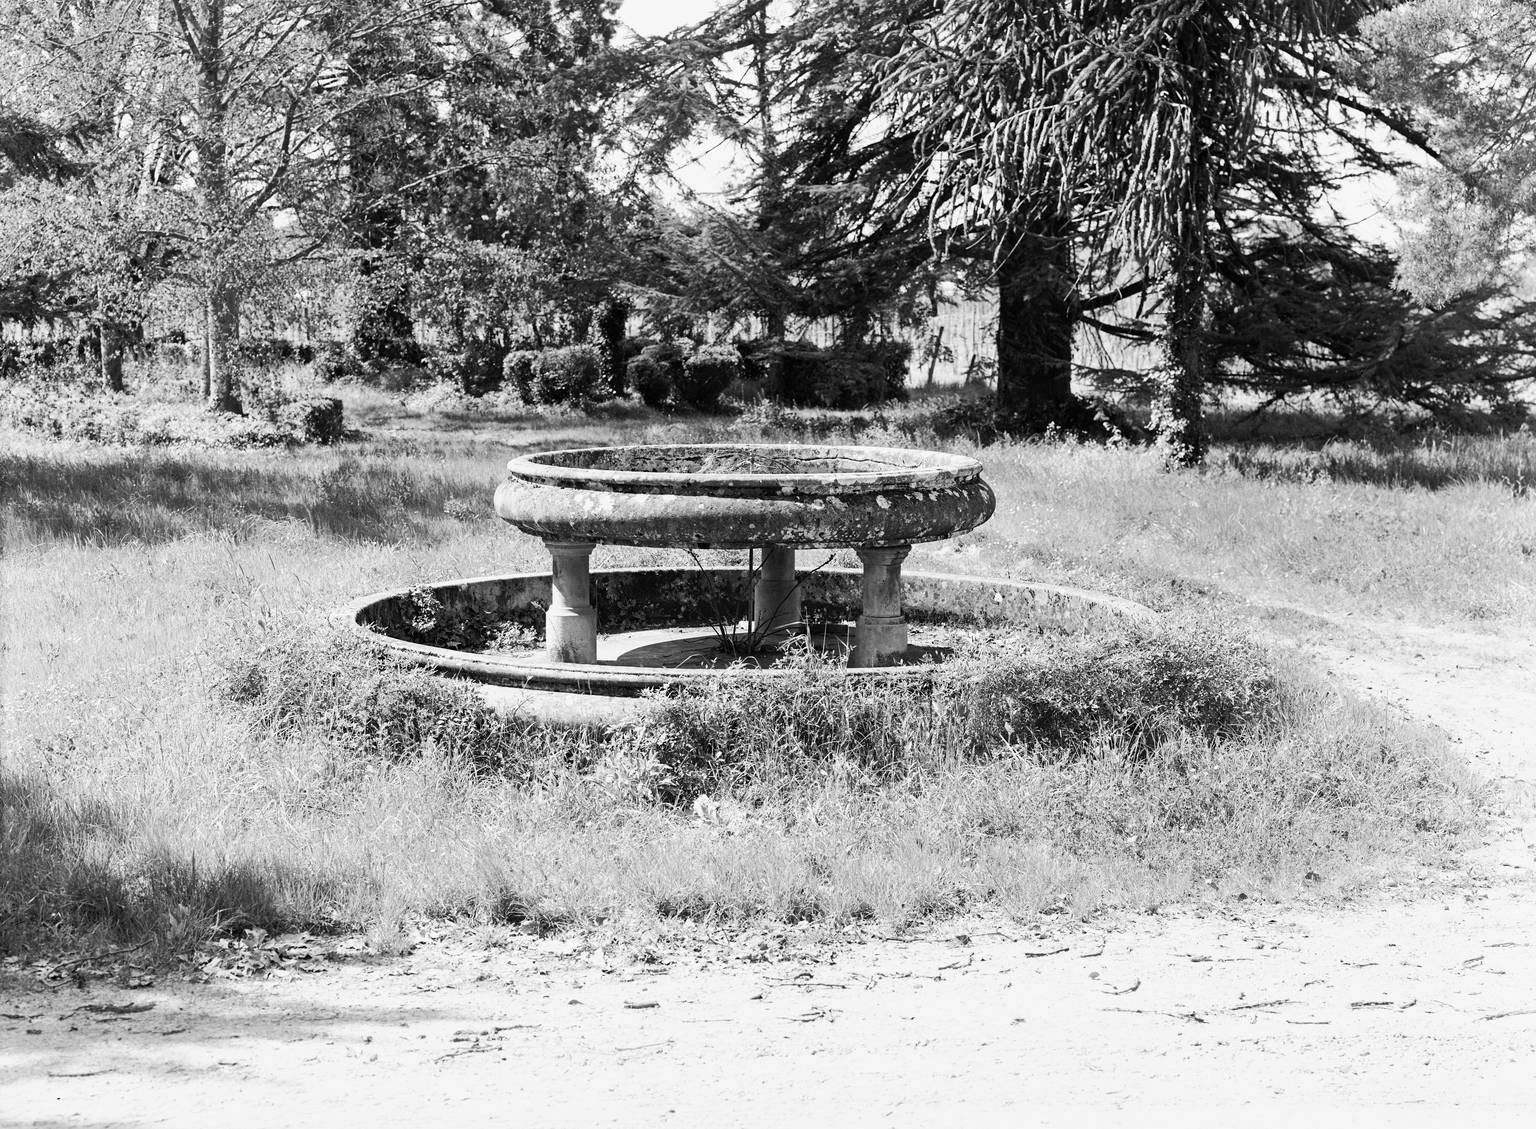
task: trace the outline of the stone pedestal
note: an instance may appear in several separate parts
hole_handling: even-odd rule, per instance
[[[596,663],[596,613],[590,602],[590,556],[594,547],[591,543],[545,541],[551,556],[551,599],[546,615],[546,652],[550,661],[560,663]]]
[[[858,617],[853,648],[849,662],[849,667],[873,667],[894,665],[904,659],[908,644],[907,625],[902,613],[901,565],[911,549],[908,545],[885,548],[865,548],[856,550],[863,567],[862,584],[862,614]]]
[[[762,547],[760,566],[753,592],[751,617],[753,628],[764,636],[791,633],[802,620],[801,595],[796,576],[796,554],[794,549],[776,545]]]

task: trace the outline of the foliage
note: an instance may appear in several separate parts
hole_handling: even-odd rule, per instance
[[[739,354],[732,346],[718,345],[697,348],[684,357],[672,377],[673,392],[681,400],[694,408],[709,409],[716,407],[721,396],[741,374],[741,363]]]
[[[643,353],[629,359],[626,366],[627,382],[639,395],[645,404],[652,407],[660,407],[666,403],[672,392],[672,378],[667,369],[654,357]]]
[[[540,350],[515,349],[508,352],[503,360],[503,384],[510,384],[519,398],[525,403],[534,403],[533,394],[533,380],[534,366],[540,356]]]
[[[325,341],[316,350],[312,371],[315,380],[323,384],[364,382],[374,370],[360,359],[352,350],[349,343],[340,341]]]
[[[610,294],[600,302],[593,320],[592,332],[593,342],[599,350],[603,378],[613,395],[622,395],[626,389],[626,357],[625,352],[630,305],[626,298]]]
[[[328,445],[340,442],[346,434],[342,401],[338,398],[312,396],[293,400],[279,407],[276,422],[301,442]]]
[[[61,379],[57,370],[25,380],[0,383],[0,418],[9,426],[53,438],[123,446],[183,445],[226,448],[283,447],[298,444],[333,444],[345,437],[342,402],[332,397],[292,397],[274,387],[258,385],[245,389],[251,415],[210,414],[197,406],[110,395],[79,380]]]
[[[594,347],[587,345],[576,345],[539,352],[530,364],[526,402],[538,405],[569,405],[582,407],[607,397],[608,387],[604,381],[600,355]]]
[[[911,348],[898,343],[824,349],[805,342],[766,341],[747,344],[745,348],[754,368],[766,374],[767,392],[775,400],[792,405],[847,409],[905,399],[906,361]]]
[[[1051,439],[1071,438],[1090,442],[1141,443],[1147,439],[1146,432],[1122,411],[1103,401],[1088,397],[1078,397],[1070,405],[1046,411],[1030,407],[1007,413],[992,399],[965,399],[942,408],[933,414],[929,425],[935,437],[943,441],[966,439],[981,445],[991,445],[1007,438],[1041,437]]]
[[[1435,162],[1403,171],[1404,198],[1396,213],[1405,235],[1398,281],[1423,305],[1436,309],[1471,295],[1502,289],[1531,267],[1530,246],[1536,227],[1536,110],[1528,94],[1536,84],[1536,10],[1521,0],[1405,0],[1369,17],[1362,29],[1367,43],[1358,60],[1366,82],[1383,102],[1405,108],[1414,128],[1399,131]]]
[[[469,687],[439,680],[420,670],[395,665],[332,630],[310,628],[302,634],[272,635],[230,660],[221,677],[223,694],[248,710],[253,724],[277,737],[317,727],[325,738],[362,755],[395,759],[422,754],[424,747],[436,746],[452,754],[512,759],[509,745],[521,732],[498,721]]]
[[[1388,414],[1408,406],[1425,409],[1448,423],[1467,423],[1490,412],[1506,425],[1518,426],[1525,414],[1517,393],[1519,386],[1536,378],[1536,301],[1517,299],[1498,286],[1462,291],[1435,307],[1427,306],[1397,284],[1398,258],[1385,250],[1339,237],[1256,234],[1244,240],[1242,268],[1230,270],[1211,291],[1211,359],[1222,385],[1259,394],[1268,403],[1318,392],[1353,415]]]
[[[68,384],[13,383],[0,388],[0,419],[10,426],[52,438],[113,445],[142,446],[183,445],[236,448],[257,447],[280,447],[303,441],[291,422],[284,424],[236,414],[210,414],[195,407],[168,405],[142,405]]]
[[[1126,639],[1112,633],[1040,637],[1018,636],[991,641],[919,681],[853,688],[811,659],[805,667],[766,680],[719,680],[703,693],[667,698],[662,708],[640,725],[633,743],[659,766],[657,796],[665,803],[688,804],[700,796],[751,796],[831,771],[867,786],[954,771],[963,763],[1011,755],[1044,764],[1090,763],[1107,755],[1129,764],[1179,756],[1184,749],[1242,743],[1274,729],[1295,701],[1262,652],[1222,629],[1189,625]]]

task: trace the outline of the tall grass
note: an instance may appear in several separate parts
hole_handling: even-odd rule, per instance
[[[359,593],[432,579],[541,566],[541,549],[492,517],[488,499],[507,457],[534,446],[736,434],[727,420],[532,420],[448,432],[426,418],[335,451],[178,453],[108,450],[14,438],[0,455],[0,500],[5,518],[4,784],[0,792],[0,945],[79,944],[152,936],[176,945],[240,924],[346,924],[388,933],[420,913],[541,923],[602,918],[914,919],[980,903],[1020,914],[1158,905],[1169,899],[1294,892],[1311,872],[1335,881],[1392,856],[1436,857],[1469,816],[1469,786],[1435,740],[1282,663],[1262,714],[1225,730],[1160,708],[1135,736],[1089,720],[1069,732],[1020,716],[985,755],[932,757],[936,744],[889,749],[890,762],[928,767],[873,778],[849,756],[775,777],[761,764],[667,793],[668,735],[556,743],[474,714],[466,700],[324,651],[324,637],[303,638],[316,613]],[[981,451],[1000,503],[992,523],[954,543],[915,550],[912,565],[1086,584],[1199,615],[1252,600],[1523,631],[1536,616],[1536,508],[1486,475],[1428,486],[1269,474],[1234,465],[1170,476],[1139,451],[1027,444]],[[231,674],[267,646],[315,669],[350,671],[325,709],[260,712],[277,699]],[[831,725],[842,709],[849,750],[882,736],[918,733],[907,703],[818,698],[808,682],[796,708]],[[731,716],[729,696],[707,696],[668,715],[672,726],[742,724],[743,750],[767,735],[768,708]],[[679,555],[602,548],[598,564],[688,562]],[[1105,701],[1113,718],[1135,718],[1136,700]],[[898,432],[863,432],[864,441],[911,441]]]

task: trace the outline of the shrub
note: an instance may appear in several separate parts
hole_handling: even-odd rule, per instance
[[[637,392],[645,404],[654,407],[660,407],[666,402],[672,392],[672,384],[665,369],[651,357],[640,355],[630,359],[627,365],[627,378],[629,386]]]
[[[769,396],[781,402],[797,406],[852,409],[904,397],[905,364],[911,348],[897,342],[868,349],[823,349],[805,342],[768,342],[748,347],[752,359],[747,369],[766,376]]]
[[[507,350],[492,339],[468,339],[461,350],[441,352],[429,359],[428,370],[435,382],[455,384],[465,396],[480,397],[501,387],[504,377],[504,369]]]
[[[630,361],[629,379],[632,387],[636,388],[645,403],[655,408],[675,399],[687,401],[681,392],[681,386],[690,380],[683,367],[689,351],[684,345],[674,341],[654,342],[632,339],[637,344],[644,344],[638,355]]]
[[[600,362],[600,377],[613,395],[620,395],[625,391],[626,365],[626,331],[630,309],[628,301],[615,295],[609,295],[599,305],[595,313],[591,330],[592,343],[598,349]]]
[[[623,355],[626,361],[638,356],[647,348],[656,345],[657,341],[653,338],[645,337],[626,337],[623,346]]]
[[[280,408],[276,422],[291,433],[301,442],[329,445],[341,441],[345,435],[342,400],[331,397],[306,397],[289,402]]]
[[[606,391],[602,385],[600,360],[596,349],[587,344],[542,351],[533,362],[529,386],[530,402],[539,405],[567,404],[581,406],[603,397]]]
[[[908,398],[907,379],[912,352],[912,344],[902,341],[888,340],[871,344],[867,350],[870,360],[879,365],[884,375],[884,399],[904,401]]]
[[[1069,437],[1098,442],[1145,442],[1146,432],[1121,411],[1103,402],[1075,396],[1065,404],[1034,411],[1001,412],[992,398],[966,400],[942,409],[932,417],[931,426],[936,437],[942,440],[965,438],[988,446],[1006,436],[1018,437],[1039,436],[1064,438]]]
[[[722,394],[741,374],[740,356],[731,346],[711,346],[701,348],[684,358],[673,376],[673,389],[678,397],[693,407],[704,409],[716,406]]]
[[[225,448],[278,447],[304,442],[333,442],[343,434],[340,401],[324,397],[273,407],[272,418],[206,411],[201,404],[163,404],[116,396],[83,386],[19,383],[0,388],[0,419],[12,426],[53,438],[106,444],[156,446],[177,444]]]
[[[534,365],[538,358],[540,352],[530,349],[515,349],[508,352],[503,361],[503,387],[510,386],[521,400],[528,403],[532,402],[532,382]]]
[[[369,369],[350,349],[345,342],[328,341],[323,343],[315,350],[312,371],[314,379],[321,383],[362,383],[369,374]]]
[[[666,770],[665,798],[682,804],[704,795],[812,778],[837,770],[878,783],[931,772],[1010,749],[1027,751],[1039,763],[1069,762],[1108,747],[1134,760],[1168,743],[1235,739],[1275,710],[1278,684],[1259,650],[1219,630],[1173,627],[1128,638],[1117,632],[1038,637],[1026,634],[993,642],[984,652],[911,681],[853,688],[812,662],[777,679],[748,682],[719,680],[707,693],[671,699],[638,730],[637,742]]]

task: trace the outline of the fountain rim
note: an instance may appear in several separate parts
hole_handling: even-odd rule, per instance
[[[372,630],[360,617],[375,604],[407,594],[415,588],[446,588],[485,584],[548,579],[547,572],[521,572],[452,579],[379,591],[348,602],[334,612],[334,618],[346,631],[359,635],[401,661],[473,680],[505,680],[536,692],[576,689],[594,699],[615,694],[625,696],[682,685],[701,685],[718,678],[783,678],[789,672],[774,668],[679,669],[606,664],[555,663],[544,660],[518,662],[508,658],[418,643]],[[904,580],[956,582],[1032,591],[1096,607],[1127,621],[1147,628],[1161,622],[1161,615],[1141,603],[1093,590],[984,575],[932,572],[907,573]],[[926,664],[888,667],[836,668],[828,672],[834,678],[855,680],[906,680],[930,676],[936,668]],[[593,570],[593,577],[606,573],[671,572],[675,569],[640,567]],[[826,575],[860,576],[859,570],[833,567],[820,570]],[[722,566],[702,571],[739,572],[736,567]]]
[[[776,495],[866,493],[895,489],[934,490],[978,480],[984,468],[979,460],[969,456],[911,448],[824,444],[700,443],[696,444],[637,444],[567,448],[521,455],[506,464],[509,478],[539,486],[617,493],[650,493],[726,497],[767,493]],[[674,452],[792,452],[801,456],[879,460],[887,469],[863,471],[781,472],[705,472],[622,470],[552,464],[546,460],[554,457],[633,451]]]

